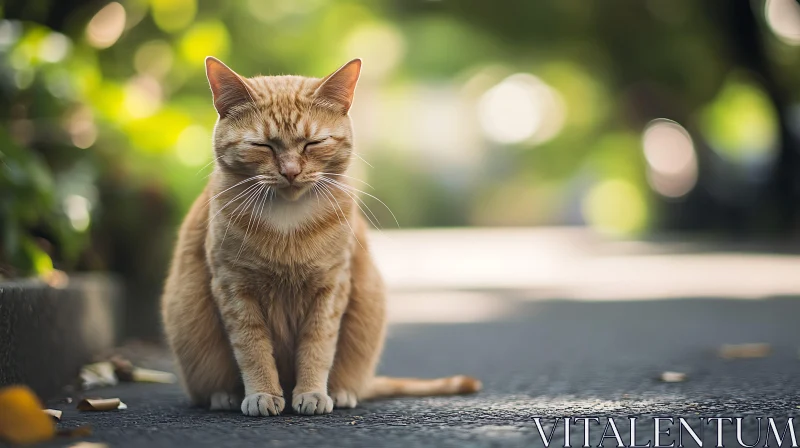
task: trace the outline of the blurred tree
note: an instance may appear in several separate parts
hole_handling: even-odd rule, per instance
[[[766,91],[774,109],[777,113],[778,135],[778,154],[767,182],[757,204],[752,207],[751,212],[765,216],[765,229],[787,234],[800,234],[800,166],[800,136],[792,130],[790,119],[790,109],[797,100],[797,83],[791,86],[783,84],[776,74],[775,64],[769,59],[764,30],[759,17],[761,3],[748,0],[714,0],[707,2],[706,12],[717,21],[722,35],[720,41],[726,43],[726,53],[736,65],[747,69],[756,75]]]

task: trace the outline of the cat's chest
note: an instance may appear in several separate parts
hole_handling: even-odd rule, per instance
[[[248,289],[267,305],[276,302],[301,300],[307,296],[312,295],[327,285],[335,275],[328,266],[311,266],[302,264],[286,265],[275,263],[265,263],[249,269],[247,275],[240,278],[248,283]]]
[[[252,236],[247,244],[240,244],[239,248],[244,247],[241,251],[238,262],[243,266],[263,270],[265,274],[286,278],[293,276],[308,276],[342,263],[351,255],[353,243],[348,235],[339,228],[326,228],[304,234],[289,235],[273,232],[264,232]]]
[[[292,351],[296,344],[298,334],[304,323],[308,318],[324,309],[330,308],[337,299],[335,294],[337,281],[340,276],[336,273],[313,269],[302,272],[295,271],[291,274],[284,272],[275,272],[265,273],[260,281],[256,285],[256,294],[260,303],[264,319],[278,351],[287,350]]]

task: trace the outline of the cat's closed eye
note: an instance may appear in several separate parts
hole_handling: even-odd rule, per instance
[[[272,151],[274,150],[272,146],[270,144],[259,142],[250,142],[249,141],[250,145],[260,147],[266,148]]]
[[[307,142],[304,146],[304,151],[308,150],[309,148],[324,142],[328,138],[324,138],[319,140],[311,141]]]

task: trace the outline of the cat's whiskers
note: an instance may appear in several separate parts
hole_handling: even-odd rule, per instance
[[[209,219],[207,226],[208,228],[213,220],[217,218],[225,209],[236,201],[254,191],[262,184],[256,183],[249,186],[241,192],[236,196],[230,200],[221,208],[217,212],[213,217]],[[234,213],[238,210],[238,206],[234,212]]]
[[[373,168],[375,167],[368,162],[360,155],[357,152],[353,151],[351,153],[357,157],[371,168]]]
[[[327,199],[338,220],[339,220],[340,225],[344,225],[339,214],[338,210],[330,199],[327,195],[323,196]],[[319,202],[319,194],[321,191],[324,195],[324,192],[322,192],[322,186],[319,184],[315,183],[313,187],[312,188],[317,192],[318,204]]]
[[[381,229],[382,225],[379,226],[380,222],[377,217],[372,211],[366,203],[354,193],[348,191],[333,183],[328,183],[338,189],[350,197],[363,214],[372,225],[377,229]],[[364,209],[361,205],[362,202],[369,212],[369,215]],[[330,180],[322,177],[321,181],[326,182]],[[372,218],[375,218],[374,222]],[[372,219],[370,216],[371,213]]]
[[[250,194],[248,199],[244,202],[243,207],[234,220],[234,224],[238,224],[238,223],[251,206],[255,204],[266,186],[265,184],[260,184],[260,188],[256,189]]]
[[[225,155],[223,154],[214,158],[209,162],[202,167],[197,171],[196,176],[200,174],[200,172],[201,172],[208,167],[213,163],[217,161]]]
[[[363,245],[362,245],[342,208],[335,196],[327,187],[325,183],[319,184],[322,189],[322,191],[329,195],[333,200],[336,204],[340,211],[342,216],[344,219],[354,238],[361,248],[364,249]]]
[[[319,174],[327,176],[338,176],[345,177],[352,180],[359,182],[360,182],[373,189],[375,188],[365,181],[362,180],[345,174],[341,174],[324,172],[319,172]]]
[[[232,223],[238,222],[244,212],[257,195],[258,193],[262,191],[266,184],[262,183],[259,183],[255,185],[262,188],[253,189],[246,199],[231,213],[229,217],[227,226],[220,243],[220,247],[221,247],[230,229]],[[237,211],[239,212],[237,216]]]
[[[382,225],[377,217],[366,202],[355,194],[351,194],[345,190],[341,190],[353,198],[356,204],[365,216],[375,228],[381,229]],[[316,181],[334,181],[336,180],[325,177],[327,176],[340,176],[360,182],[373,189],[375,188],[363,180],[344,174],[323,172],[319,172],[320,176],[317,177]],[[360,204],[362,204],[370,213],[368,214]],[[373,215],[371,219],[369,215]],[[341,189],[338,185],[337,188]],[[333,185],[336,186],[335,182]]]
[[[207,205],[213,200],[228,191],[246,182],[256,180],[260,180],[265,178],[268,176],[260,175],[256,175],[249,178],[245,179],[222,191],[209,198],[205,205]]]
[[[271,187],[266,184],[262,184],[264,185],[258,194],[258,199],[254,201],[247,227],[238,252],[236,257],[236,261],[238,261],[246,242],[251,226],[256,215],[255,213],[256,209],[259,209],[259,213],[258,211],[259,218],[256,218],[256,222],[259,219],[264,206]],[[258,204],[260,200],[260,208]]]
[[[318,207],[321,207],[319,195],[317,188],[318,188],[316,183],[314,183],[311,188],[311,190],[315,195],[318,203]]]
[[[326,181],[328,183],[332,183],[343,188],[349,189],[349,190],[366,195],[376,200],[386,208],[392,216],[395,221],[398,228],[400,228],[399,222],[394,214],[388,206],[381,200],[375,196],[371,194],[350,185],[337,181],[334,179],[327,178]]]

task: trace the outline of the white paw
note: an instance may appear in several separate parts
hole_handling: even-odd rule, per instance
[[[250,416],[271,416],[279,415],[284,408],[285,402],[283,397],[276,396],[265,393],[257,393],[246,396],[241,405],[242,414]]]
[[[300,394],[294,396],[292,402],[292,407],[296,413],[304,415],[318,415],[331,413],[333,409],[333,401],[328,395],[322,392],[309,392]]]
[[[355,408],[358,402],[357,396],[353,392],[344,390],[338,390],[340,391],[335,391],[331,394],[334,404],[334,408]]]
[[[210,398],[210,410],[215,411],[230,411],[238,409],[242,402],[241,397],[225,392],[214,392]]]

